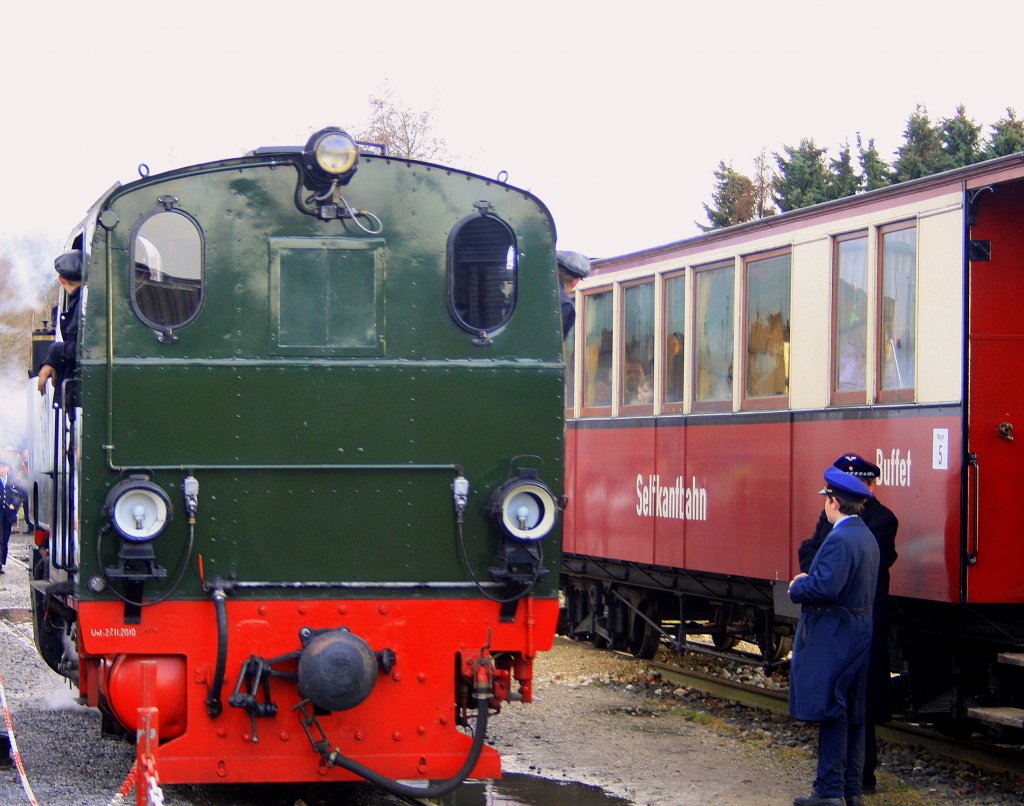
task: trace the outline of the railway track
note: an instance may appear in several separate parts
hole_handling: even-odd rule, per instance
[[[969,763],[986,771],[1019,775],[1024,768],[1024,748],[996,745],[977,740],[951,737],[933,729],[912,723],[895,720],[875,728],[879,738],[891,743],[922,748],[933,754]],[[774,690],[724,678],[713,674],[658,661],[646,661],[647,665],[656,670],[664,681],[696,690],[704,694],[729,700],[747,707],[760,709],[788,716],[788,691]]]

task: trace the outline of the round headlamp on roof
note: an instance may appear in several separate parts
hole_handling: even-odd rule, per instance
[[[330,127],[319,131],[310,138],[303,151],[303,158],[307,172],[323,180],[343,179],[353,173],[358,162],[359,150],[357,143],[349,134],[336,127]]]

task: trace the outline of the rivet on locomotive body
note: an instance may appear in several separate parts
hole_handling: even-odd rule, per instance
[[[301,615],[305,615],[308,611],[308,605],[303,603],[298,606],[298,613]]]
[[[218,763],[217,773],[218,777],[226,777],[227,774],[225,762],[221,759]]]
[[[393,732],[392,737],[395,742],[399,742],[402,741],[402,736],[401,732],[397,730]]]
[[[396,682],[400,682],[401,680],[401,674],[398,670],[394,670],[391,675],[393,680]]]
[[[339,615],[348,615],[348,606],[345,604],[339,604],[337,608]]]
[[[387,605],[382,603],[378,607],[378,612],[382,615],[387,615],[388,611]]]
[[[418,682],[422,683],[426,683],[427,677],[425,673],[421,671],[417,673],[417,678]]]
[[[354,733],[354,738],[358,741],[365,741],[365,732],[361,729],[357,729]]]
[[[290,739],[290,734],[286,731],[280,731],[279,737],[282,742],[288,742]]]
[[[217,736],[220,738],[225,738],[227,734],[227,730],[223,727],[219,727],[216,732]]]
[[[425,726],[423,725],[418,725],[416,729],[418,734],[421,736],[426,735],[427,730]]]
[[[425,759],[421,759],[421,760],[417,768],[421,774],[425,774],[427,771],[427,765]]]

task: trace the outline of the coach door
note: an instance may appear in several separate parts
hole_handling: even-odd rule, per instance
[[[969,187],[966,194],[977,220],[970,229],[968,248],[970,291],[968,330],[968,461],[964,475],[966,486],[966,541],[961,578],[961,595],[967,602],[1024,602],[1024,557],[1023,526],[1014,515],[1024,484],[1024,179]]]

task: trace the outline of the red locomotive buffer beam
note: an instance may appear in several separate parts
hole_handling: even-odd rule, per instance
[[[394,651],[394,664],[378,672],[369,695],[355,707],[315,716],[327,740],[347,757],[390,779],[448,779],[465,764],[472,738],[457,728],[479,685],[477,671],[488,668],[491,708],[514,696],[511,680],[519,682],[519,698],[530,702],[533,653],[551,648],[558,613],[558,599],[532,600],[515,623],[500,622],[496,604],[482,600],[288,601],[228,600],[229,631],[227,669],[222,697],[226,703],[240,671],[251,655],[274,659],[300,651],[299,630],[343,628],[362,638],[376,653],[386,648]],[[160,777],[162,783],[263,781],[358,780],[356,774],[328,765],[307,740],[298,706],[303,699],[293,678],[273,674],[266,679],[275,714],[253,717],[240,707],[228,707],[212,719],[205,708],[216,662],[217,634],[214,606],[208,602],[177,602],[144,609],[140,625],[123,625],[123,608],[117,603],[82,603],[79,611],[82,627],[82,692],[91,704],[100,704],[133,729],[141,660],[157,660],[156,705],[161,713]],[[501,775],[499,754],[485,747],[470,775],[489,779]],[[279,670],[294,673],[295,663],[283,662]]]

